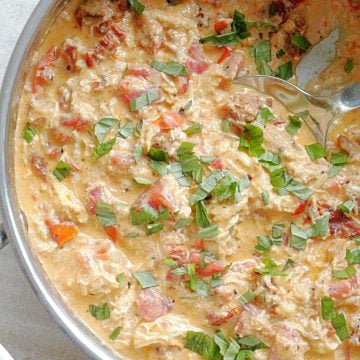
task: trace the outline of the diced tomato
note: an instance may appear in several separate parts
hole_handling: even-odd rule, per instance
[[[151,288],[149,289],[144,289],[140,291],[138,296],[136,302],[138,308],[145,320],[149,321],[153,321],[160,317],[165,315],[172,310],[173,304],[172,299],[168,297],[161,294],[158,288]]]
[[[225,323],[226,323],[232,318],[236,316],[240,313],[240,309],[238,308],[234,308],[230,310],[226,312],[227,313],[223,316],[220,316],[213,313],[210,313],[207,317],[211,325],[216,326],[220,326]]]
[[[360,10],[360,2],[357,0],[348,0],[350,7],[352,11],[356,11]]]
[[[135,159],[133,157],[114,152],[111,156],[111,164],[115,167],[119,169],[124,170],[128,169],[135,163]]]
[[[109,227],[104,227],[105,232],[109,235],[110,239],[115,243],[117,240],[118,236],[117,227],[115,226],[107,226]]]
[[[332,210],[329,222],[330,232],[333,235],[341,234],[339,235],[346,237],[350,237],[360,235],[360,226],[356,224],[353,220],[345,215],[341,210],[337,209],[333,211]]]
[[[169,111],[161,115],[157,119],[153,121],[153,124],[155,124],[160,127],[160,129],[165,131],[174,129],[175,128],[180,127],[185,121],[185,117],[179,113],[174,111]]]
[[[330,296],[336,299],[340,299],[345,297],[349,295],[357,286],[357,280],[355,276],[352,277],[348,279],[341,280],[335,283],[329,287],[328,292]]]
[[[308,203],[306,203],[308,202],[300,199],[299,201],[299,205],[297,207],[294,212],[294,215],[298,215],[304,212],[306,208]]]
[[[175,82],[178,92],[179,95],[185,94],[188,89],[190,81],[190,77],[189,75],[185,77],[181,76],[179,76],[175,78]]]
[[[96,206],[98,202],[102,199],[102,190],[100,187],[96,187],[89,192],[89,198],[86,206],[89,213],[93,215],[97,214],[96,213]]]
[[[64,49],[63,47],[62,55],[67,65],[68,70],[73,71],[71,72],[75,71],[75,69],[77,58],[77,49],[75,46],[69,45],[65,45]]]
[[[171,194],[163,184],[161,180],[157,180],[154,184],[146,189],[139,197],[133,205],[142,207],[145,205],[149,205],[155,209],[159,211],[160,207],[173,211],[175,210],[174,200]]]
[[[54,65],[59,56],[58,47],[54,45],[54,46],[50,47],[48,50],[41,59],[38,65],[35,70],[33,81],[32,88],[33,93],[36,93],[38,91],[39,87],[44,85],[48,82],[44,76],[43,71],[49,67]]]
[[[80,115],[77,115],[77,116],[71,119],[63,119],[61,123],[63,126],[70,127],[75,130],[80,131],[89,130],[91,127],[91,123],[89,120],[85,119]]]
[[[31,155],[30,160],[33,171],[39,176],[43,179],[45,179],[46,175],[46,163],[43,157],[36,155]]]
[[[191,73],[195,73],[200,74],[204,72],[209,66],[209,64],[207,60],[203,51],[203,47],[199,44],[193,43],[190,48],[188,52],[189,56],[189,58],[186,63],[187,70]]]
[[[61,155],[62,153],[62,149],[58,147],[53,149],[48,152],[48,157],[53,160],[54,160],[58,159]]]
[[[127,71],[127,75],[131,75],[137,77],[141,77],[145,79],[152,75],[155,75],[156,73],[153,69],[145,67],[135,67],[133,68],[129,68]]]
[[[227,25],[228,27],[228,22],[224,19],[223,19],[216,21],[214,24],[214,29],[216,33],[220,33],[222,30],[226,29]]]
[[[53,128],[49,130],[51,138],[57,143],[61,145],[63,145],[70,144],[74,139],[72,135],[68,135],[58,129]]]
[[[213,169],[220,170],[224,169],[225,166],[224,165],[223,161],[219,158],[216,159],[210,163],[210,165]]]
[[[201,240],[199,241],[192,246],[193,249],[197,249],[197,250],[201,251],[205,250],[205,241],[203,240]]]
[[[129,105],[131,100],[136,98],[140,96],[145,93],[145,90],[135,90],[127,93],[123,91],[120,95],[121,100],[127,105]]]
[[[86,63],[87,66],[91,68],[92,67],[94,66],[94,56],[92,51],[87,52],[84,56],[84,59]]]
[[[224,47],[224,49],[220,57],[218,58],[217,63],[217,64],[221,64],[224,61],[231,55],[232,51],[232,49],[228,47]]]
[[[200,252],[194,251],[190,253],[190,256],[188,262],[191,263],[195,264],[196,274],[200,276],[207,277],[216,274],[224,272],[225,268],[225,267],[220,261],[208,256],[204,256],[205,266],[204,268],[201,268],[200,259]]]
[[[74,222],[72,221],[67,221],[56,223],[54,223],[49,220],[45,220],[45,224],[46,224],[49,230],[51,236],[58,244],[61,247],[66,243],[71,240],[78,234],[78,230]]]

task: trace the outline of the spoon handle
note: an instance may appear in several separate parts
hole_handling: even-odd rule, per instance
[[[359,108],[360,108],[360,82],[355,83],[336,94],[334,104],[335,106],[341,113],[353,110]]]

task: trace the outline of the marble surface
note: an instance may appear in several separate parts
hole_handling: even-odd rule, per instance
[[[0,252],[0,342],[11,354],[15,360],[83,360],[88,359],[66,336],[47,313],[35,296],[30,286],[22,272],[11,247],[8,246]],[[0,0],[0,85],[2,80],[11,52],[24,25],[39,0]]]

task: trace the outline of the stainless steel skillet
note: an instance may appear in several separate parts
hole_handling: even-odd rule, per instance
[[[0,248],[6,244],[8,238],[15,249],[23,270],[32,286],[35,293],[50,314],[71,340],[81,347],[90,358],[104,360],[119,359],[119,357],[97,338],[91,332],[69,309],[60,295],[50,281],[37,258],[34,254],[27,239],[26,219],[23,217],[17,200],[14,177],[14,137],[18,105],[27,72],[30,67],[30,63],[34,53],[44,36],[49,26],[55,17],[60,11],[65,3],[63,0],[41,0],[29,19],[22,32],[11,57],[5,75],[0,95],[0,183],[1,209],[4,221],[4,229],[1,233],[0,240]]]

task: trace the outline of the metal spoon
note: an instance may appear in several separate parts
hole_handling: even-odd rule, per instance
[[[355,109],[360,108],[360,82],[357,82],[346,88],[340,91],[327,96],[322,96],[312,95],[299,87],[287,81],[271,76],[259,75],[236,78],[233,82],[252,87],[259,91],[272,96],[281,102],[290,112],[297,113],[301,113],[301,117],[313,133],[317,141],[325,147],[327,134],[330,127],[335,118],[342,114]],[[301,86],[305,87],[309,81],[317,77],[334,59],[336,55],[336,43],[339,38],[339,30],[335,29],[329,36],[317,44],[302,60],[298,66],[296,73],[299,80],[298,82]]]

